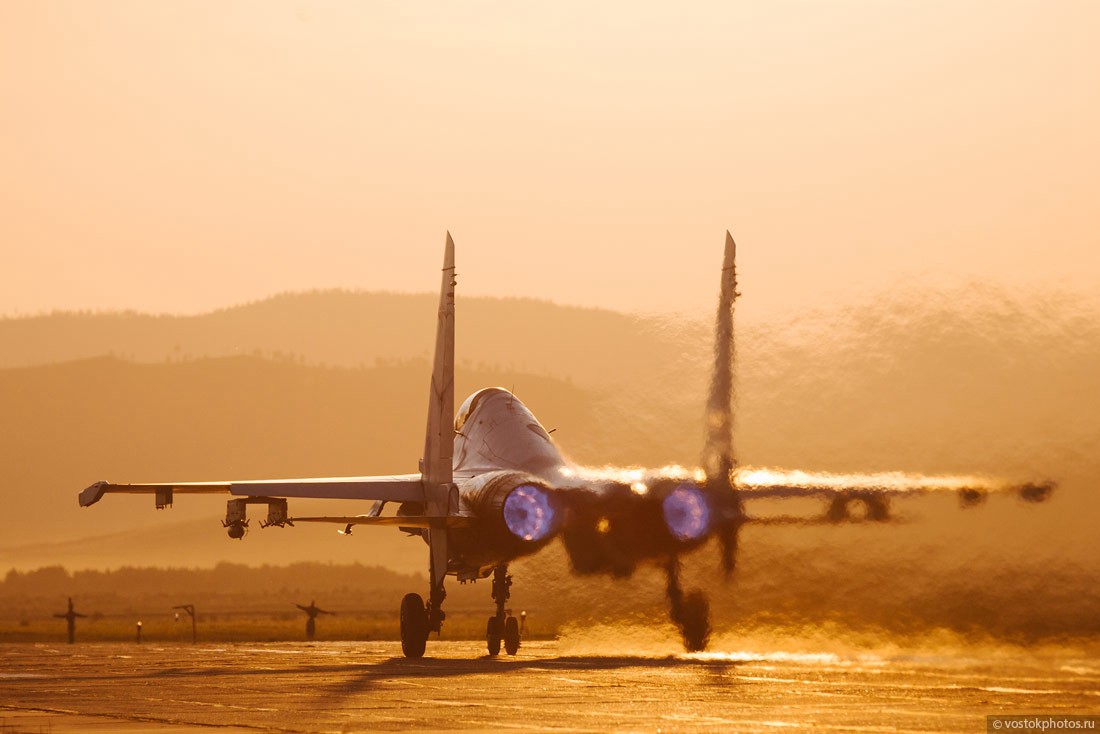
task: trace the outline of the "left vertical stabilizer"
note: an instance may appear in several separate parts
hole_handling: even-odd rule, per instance
[[[446,239],[438,314],[436,338],[423,460],[422,477],[429,514],[444,514],[447,510],[447,498],[453,478],[452,471],[454,436],[454,359],[455,337],[455,284],[454,243],[448,231]]]
[[[452,507],[454,429],[455,276],[454,243],[448,231],[446,240],[437,323],[437,330],[422,469],[422,482],[427,503],[427,514],[435,516],[448,514],[457,509],[457,490],[454,494],[456,507]],[[429,630],[439,632],[445,615],[440,608],[445,597],[444,582],[449,566],[448,529],[441,523],[428,528],[430,593],[427,609]]]

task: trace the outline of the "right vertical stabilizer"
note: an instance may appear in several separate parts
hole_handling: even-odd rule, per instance
[[[727,230],[720,286],[719,299],[715,323],[714,362],[706,411],[706,445],[703,458],[707,475],[718,475],[729,472],[735,464],[733,441],[733,377],[735,353],[733,316],[734,312],[734,302],[738,295],[736,273],[736,245],[731,235]]]
[[[738,490],[734,485],[731,473],[736,465],[733,434],[734,371],[735,367],[734,304],[738,296],[736,272],[736,244],[727,229],[715,326],[714,363],[706,411],[706,444],[703,457],[708,487],[719,505],[719,520],[717,529],[723,568],[728,577],[735,569],[739,530],[744,518],[744,510]]]

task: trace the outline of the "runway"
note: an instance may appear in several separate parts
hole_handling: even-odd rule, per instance
[[[609,654],[566,642],[526,641],[517,657],[486,658],[480,642],[430,642],[426,659],[404,660],[398,642],[284,643],[224,645],[12,644],[0,646],[0,730],[6,734],[90,732],[136,734],[182,732],[221,726],[225,732],[493,731],[616,732],[767,732],[803,730],[879,732],[984,732],[988,714],[1100,714],[1100,661],[1065,656],[1010,652],[956,655],[807,652],[716,652],[693,655],[649,653]]]

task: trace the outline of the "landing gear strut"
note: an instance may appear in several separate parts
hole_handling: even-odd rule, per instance
[[[400,610],[400,631],[403,655],[410,658],[419,658],[424,655],[428,636],[432,632],[439,633],[446,616],[441,607],[446,596],[444,585],[447,567],[447,539],[446,528],[433,528],[428,531],[430,565],[429,566],[429,599],[427,605],[419,594],[412,593],[406,594],[402,600]]]
[[[708,618],[709,614],[709,604],[705,595],[700,591],[696,590],[685,596],[681,587],[679,576],[680,567],[678,559],[672,558],[667,565],[667,593],[670,603],[670,616],[680,631],[686,651],[698,652],[706,649],[711,631]]]
[[[516,655],[520,646],[520,633],[518,620],[507,613],[505,605],[510,596],[511,576],[507,575],[507,566],[496,566],[494,570],[492,585],[492,597],[496,605],[496,613],[488,619],[486,635],[487,647],[490,656],[495,656],[499,654],[502,640],[508,655]]]

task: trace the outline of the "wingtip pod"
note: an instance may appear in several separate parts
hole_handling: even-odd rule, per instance
[[[1024,484],[1018,491],[1018,495],[1021,500],[1034,503],[1041,502],[1049,499],[1056,487],[1056,483],[1051,481]]]
[[[80,492],[79,497],[79,502],[80,506],[85,507],[93,505],[101,499],[109,483],[105,481],[98,481]]]

